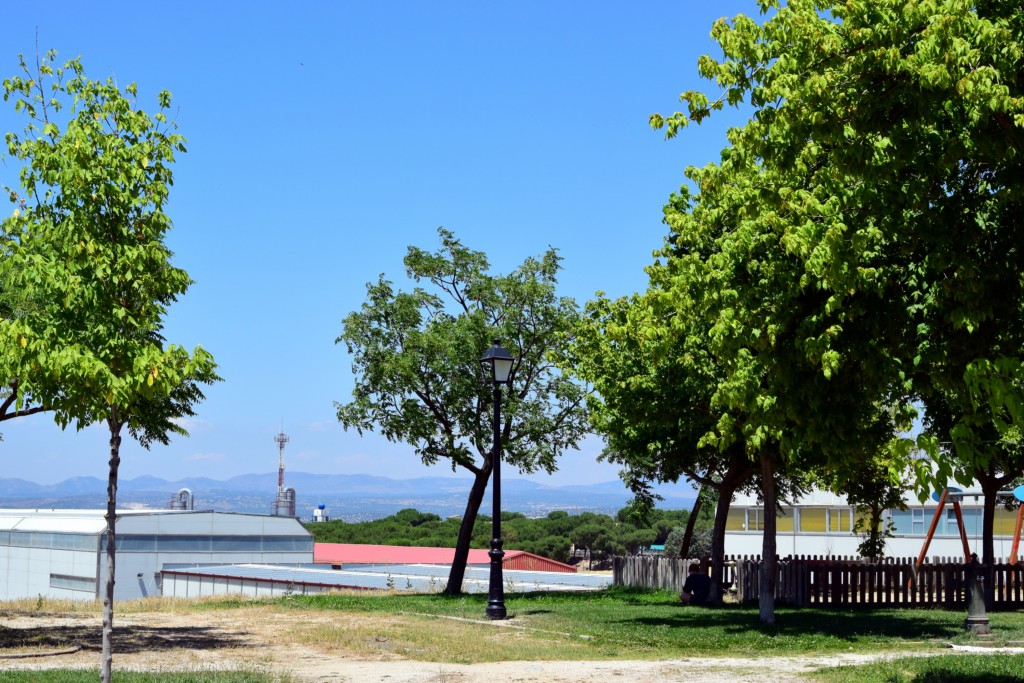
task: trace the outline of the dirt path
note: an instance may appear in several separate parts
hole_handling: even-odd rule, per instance
[[[291,669],[303,681],[318,681],[334,683],[375,683],[381,681],[392,683],[478,683],[498,681],[521,683],[580,683],[596,681],[625,681],[641,680],[662,682],[755,683],[800,681],[803,673],[828,665],[862,663],[873,659],[871,655],[848,655],[840,657],[770,658],[754,660],[698,658],[662,661],[604,661],[508,662],[466,665],[438,664],[419,662],[368,662],[346,661],[311,663],[299,663]]]
[[[797,681],[806,673],[825,666],[863,663],[884,656],[871,654],[754,658],[692,658],[656,661],[517,661],[466,665],[433,663],[405,659],[389,653],[353,656],[343,651],[305,646],[286,634],[307,625],[314,628],[317,615],[297,612],[273,615],[228,610],[180,613],[158,612],[119,616],[114,670],[234,669],[245,668],[288,674],[298,683],[488,683],[499,680],[515,683],[582,683],[596,680],[703,681],[714,683],[757,683]],[[0,639],[0,654],[37,653],[46,648],[57,650],[75,642],[83,647],[79,652],[55,656],[0,659],[0,669],[97,668],[99,660],[100,619],[98,615],[0,614],[0,637],[7,633],[8,643]]]

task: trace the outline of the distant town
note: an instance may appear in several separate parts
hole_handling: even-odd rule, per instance
[[[296,490],[296,516],[304,520],[312,519],[314,509],[323,503],[330,518],[353,522],[383,518],[405,508],[412,508],[444,517],[463,514],[470,483],[468,478],[428,477],[400,480],[368,475],[328,475],[288,471],[286,485]],[[193,496],[195,509],[264,514],[273,514],[277,487],[277,472],[241,475],[224,481],[202,478],[189,478],[173,482],[149,476],[119,481],[119,508],[161,509],[171,507],[171,501],[181,489],[188,489]],[[547,486],[523,479],[508,478],[503,483],[503,509],[522,513],[529,517],[542,517],[554,510],[564,510],[572,514],[591,512],[613,515],[630,502],[631,494],[619,480],[589,485]],[[52,485],[42,485],[20,479],[0,479],[0,508],[98,509],[104,507],[106,499],[105,481],[91,477],[77,477]],[[658,506],[667,509],[690,509],[696,492],[685,484],[659,487],[658,493],[665,499]],[[481,508],[482,513],[491,514],[488,500]]]

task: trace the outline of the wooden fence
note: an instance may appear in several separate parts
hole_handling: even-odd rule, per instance
[[[666,589],[681,592],[691,564],[699,563],[704,567],[710,568],[710,560],[686,560],[661,556],[643,556],[617,557],[613,558],[613,585]],[[736,564],[729,559],[724,569],[722,585],[731,585],[736,579]]]
[[[965,566],[962,561],[927,562],[915,570],[913,558],[887,558],[881,561],[816,557],[778,559],[775,586],[777,603],[799,607],[824,606],[942,607],[949,609],[965,609],[967,602]],[[613,584],[620,585],[681,590],[691,560],[641,556],[616,558],[613,567]],[[993,586],[991,609],[1014,609],[1024,607],[1024,565],[999,563],[982,569],[986,586]],[[760,558],[730,557],[726,561],[722,584],[734,592],[741,602],[758,601],[759,595]],[[706,559],[701,566],[711,566]]]

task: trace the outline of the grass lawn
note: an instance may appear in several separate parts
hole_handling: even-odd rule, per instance
[[[869,666],[820,671],[807,679],[827,682],[874,681],[893,683],[1005,683],[1024,680],[1024,656],[978,655],[948,655],[948,644],[977,644],[979,639],[964,632],[965,613],[937,610],[777,609],[777,625],[760,626],[756,606],[729,605],[716,609],[682,606],[675,592],[614,588],[598,592],[506,594],[509,621],[483,623],[487,596],[359,592],[262,600],[226,598],[191,600],[152,599],[118,604],[120,613],[153,614],[169,612],[204,629],[204,611],[227,623],[249,624],[248,629],[272,628],[275,641],[284,646],[300,645],[332,656],[342,653],[355,658],[402,657],[427,662],[462,664],[517,660],[650,660],[707,657],[752,659],[769,656],[826,655],[844,653],[887,653],[893,658]],[[270,683],[262,671],[133,673],[118,671],[115,644],[115,670],[118,683],[164,682],[189,683]],[[0,644],[5,640],[2,618],[5,608],[23,616],[37,613],[42,617],[99,611],[99,603],[32,602],[0,604]],[[74,683],[96,680],[97,671],[5,672],[0,660],[0,682]],[[1024,612],[998,612],[989,614],[997,645],[1024,645]],[[14,628],[6,633],[7,648],[16,648],[26,630]],[[165,633],[154,624],[155,643],[165,643]],[[217,633],[210,632],[211,643],[219,643]]]
[[[351,613],[386,613],[393,616],[387,623],[408,624],[410,629],[397,628],[387,636],[395,643],[401,642],[419,659],[456,662],[497,661],[504,659],[639,659],[702,656],[737,657],[879,651],[937,651],[948,643],[969,644],[978,641],[963,631],[964,613],[935,610],[902,610],[778,609],[776,626],[760,626],[756,606],[730,606],[714,609],[682,606],[674,592],[614,588],[595,593],[534,593],[506,595],[506,604],[512,621],[509,629],[495,629],[496,636],[477,647],[466,644],[481,640],[478,625],[439,621],[436,617],[483,619],[487,596],[393,595],[355,594],[289,597],[279,601],[281,607],[295,609],[339,610]],[[990,618],[998,642],[1024,642],[1024,613],[991,613]],[[421,620],[433,617],[439,622],[424,630]],[[433,630],[437,640],[424,634]],[[512,629],[516,638],[507,637]]]
[[[824,670],[813,675],[812,680],[824,683],[1018,683],[1024,679],[1024,657],[1017,655],[992,654],[988,655],[951,655],[915,658],[910,657],[884,661],[856,667],[840,667]]]

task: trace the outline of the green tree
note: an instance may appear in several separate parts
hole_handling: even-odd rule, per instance
[[[683,314],[666,295],[666,288],[672,285],[669,266],[657,264],[647,269],[652,281],[647,293],[613,301],[601,297],[587,304],[587,318],[561,363],[565,369],[593,384],[595,392],[588,400],[592,427],[605,438],[606,448],[601,457],[623,466],[622,477],[636,496],[635,507],[643,517],[656,501],[650,490],[652,482],[678,482],[682,477],[718,492],[711,550],[713,581],[718,582],[723,573],[725,532],[728,510],[736,490],[747,484],[756,471],[755,464],[748,456],[741,437],[737,439],[707,439],[728,415],[712,403],[725,371],[707,344],[708,328],[702,317]],[[666,210],[667,219],[689,205],[685,197],[675,197]],[[657,540],[664,541],[673,524],[662,523]],[[712,590],[712,600],[719,601],[722,591]],[[703,253],[707,248],[694,248],[687,251]]]
[[[654,544],[658,534],[652,529],[646,529],[626,528],[624,529],[619,529],[617,536],[618,541],[624,549],[626,554],[633,555],[639,554],[642,550]]]
[[[23,395],[20,390],[20,379],[16,377],[9,380],[5,388],[0,391],[0,422],[46,411],[48,407],[40,405],[32,405],[32,397]],[[20,401],[21,407],[14,407]]]
[[[711,555],[712,530],[709,526],[703,525],[696,528],[692,536],[689,547],[685,555],[681,552],[686,534],[686,529],[682,527],[675,527],[669,535],[665,542],[665,556],[687,559],[703,560]]]
[[[0,357],[0,377],[7,377],[6,381],[0,388],[0,422],[46,411],[49,407],[39,404],[31,394],[23,391],[21,379],[13,373],[19,371],[12,367],[6,367]],[[0,320],[11,320],[24,315],[32,308],[32,302],[26,298],[25,293],[17,288],[16,284],[9,281],[0,281]],[[8,219],[0,222],[0,260],[6,260],[10,255],[10,246],[17,236],[7,234]],[[3,189],[15,205],[14,211],[16,216],[26,209],[27,203],[18,197],[17,189],[4,184]]]
[[[589,568],[593,569],[593,553],[604,541],[608,535],[605,527],[596,523],[589,523],[578,527],[573,530],[570,536],[572,542],[576,548],[583,548],[587,550],[587,555],[589,559]]]
[[[716,23],[712,34],[723,48],[724,59],[702,58],[698,68],[723,90],[716,100],[695,91],[683,94],[688,112],[651,120],[671,134],[727,104],[750,103],[756,111],[748,123],[731,131],[721,164],[687,172],[700,194],[692,209],[683,213],[673,268],[679,307],[713,322],[708,341],[726,367],[714,400],[740,427],[746,449],[760,459],[766,511],[773,507],[771,484],[778,470],[841,470],[862,455],[879,451],[898,423],[886,414],[906,415],[914,397],[929,405],[965,394],[964,374],[979,357],[993,362],[1021,356],[1019,215],[1024,101],[1019,95],[1022,16],[1005,3],[942,0],[908,3],[898,0],[829,2],[761,0],[759,10],[775,14],[761,24],[743,15]],[[983,428],[988,419],[960,410],[953,420],[959,429]],[[936,452],[938,479],[949,475],[953,464]],[[692,253],[711,234],[716,244],[710,256]],[[762,620],[770,619],[770,591],[762,590]],[[766,527],[764,554],[769,565],[774,554]],[[895,461],[885,467],[891,477],[905,464]]]
[[[889,337],[891,355],[902,360],[892,379],[909,383],[929,414],[946,413],[942,420],[932,420],[934,440],[951,444],[945,453],[932,449],[939,486],[955,469],[970,476],[987,473],[990,481],[1014,477],[1021,462],[1001,448],[979,448],[999,426],[992,407],[1024,405],[1019,361],[1022,356],[1022,271],[1024,256],[1019,249],[1024,155],[1024,102],[1019,64],[1024,53],[1024,22],[1018,8],[1006,3],[977,0],[798,2],[759,2],[761,11],[778,10],[763,26],[745,17],[717,23],[713,33],[725,50],[725,59],[702,58],[699,69],[724,89],[714,102],[698,92],[685,93],[689,111],[651,120],[671,133],[727,104],[749,101],[756,109],[752,122],[730,134],[734,154],[757,161],[765,169],[802,180],[782,184],[791,219],[781,238],[788,252],[798,257],[835,309],[849,312],[843,329],[891,314],[890,325],[903,330],[902,341]],[[856,308],[856,301],[872,291],[899,306]],[[842,355],[826,338],[821,351],[842,362]]]
[[[684,527],[674,527],[670,532],[664,543],[664,552],[667,557],[679,558],[686,531]]]
[[[411,508],[400,510],[400,511],[394,515],[397,521],[415,527],[434,522],[440,522],[440,517],[433,513],[422,513],[415,509]]]
[[[892,349],[903,337],[898,317],[861,315],[863,311],[884,311],[895,304],[870,291],[857,298],[846,294],[849,307],[839,306],[814,273],[787,247],[786,236],[795,218],[783,198],[789,186],[800,185],[798,174],[752,166],[732,149],[723,154],[722,164],[687,171],[702,191],[689,212],[671,216],[678,239],[665,267],[672,275],[664,288],[682,314],[710,321],[705,335],[693,338],[720,367],[710,402],[717,420],[713,430],[701,439],[722,449],[741,448],[757,465],[765,521],[760,619],[768,624],[774,620],[775,532],[776,507],[781,483],[799,488],[809,475],[853,470],[897,437],[911,401],[899,376],[901,360]],[[709,233],[715,239],[715,249],[702,253],[688,247],[691,243],[703,241]],[[903,473],[906,461],[894,463],[890,471]]]
[[[861,537],[857,550],[861,556],[867,558],[883,558],[886,542],[893,534],[893,521],[885,518],[885,510],[903,510],[907,508],[904,495],[910,488],[913,480],[911,468],[906,465],[911,461],[909,452],[910,440],[896,436],[875,453],[866,453],[862,461],[829,473],[825,478],[818,477],[817,483],[820,488],[827,488],[845,497],[856,508],[857,514],[854,524],[854,532]],[[908,432],[912,427],[909,412],[898,426],[901,431]]]
[[[464,468],[473,477],[446,592],[460,594],[475,522],[493,467],[490,387],[479,361],[493,339],[499,339],[516,358],[508,388],[503,394],[502,459],[525,472],[555,470],[558,456],[586,434],[585,388],[558,372],[549,357],[552,351],[569,342],[579,315],[573,300],[555,294],[560,258],[552,248],[539,258],[530,258],[509,275],[489,275],[486,255],[464,247],[450,231],[439,229],[441,249],[433,254],[411,246],[404,260],[408,278],[429,285],[401,293],[384,277],[368,285],[368,298],[361,310],[347,315],[339,340],[353,357],[353,371],[357,379],[351,403],[337,404],[337,416],[346,429],[378,430],[391,441],[409,443],[426,465],[446,460],[453,470]]]
[[[192,415],[194,404],[203,398],[199,385],[217,380],[213,358],[199,346],[191,354],[179,346],[165,344],[160,332],[166,308],[189,288],[188,273],[171,265],[164,238],[171,225],[164,209],[172,179],[170,166],[176,153],[184,152],[184,141],[166,117],[171,94],[160,92],[158,113],[151,116],[135,106],[136,84],[121,90],[111,81],[89,81],[77,59],[54,69],[52,51],[31,70],[21,58],[22,75],[3,81],[4,100],[29,119],[23,134],[7,134],[8,153],[22,163],[18,188],[8,188],[16,210],[3,224],[2,283],[33,303],[0,322],[0,350],[7,376],[18,379],[16,406],[21,407],[27,395],[53,410],[60,426],[104,423],[109,431],[105,586],[101,662],[102,680],[110,681],[113,646],[113,612],[116,547],[116,493],[123,429],[144,446],[167,442],[171,434],[185,434],[179,419]]]
[[[541,540],[538,545],[536,552],[540,555],[564,563],[568,563],[571,543],[568,538],[561,536],[548,536]]]

